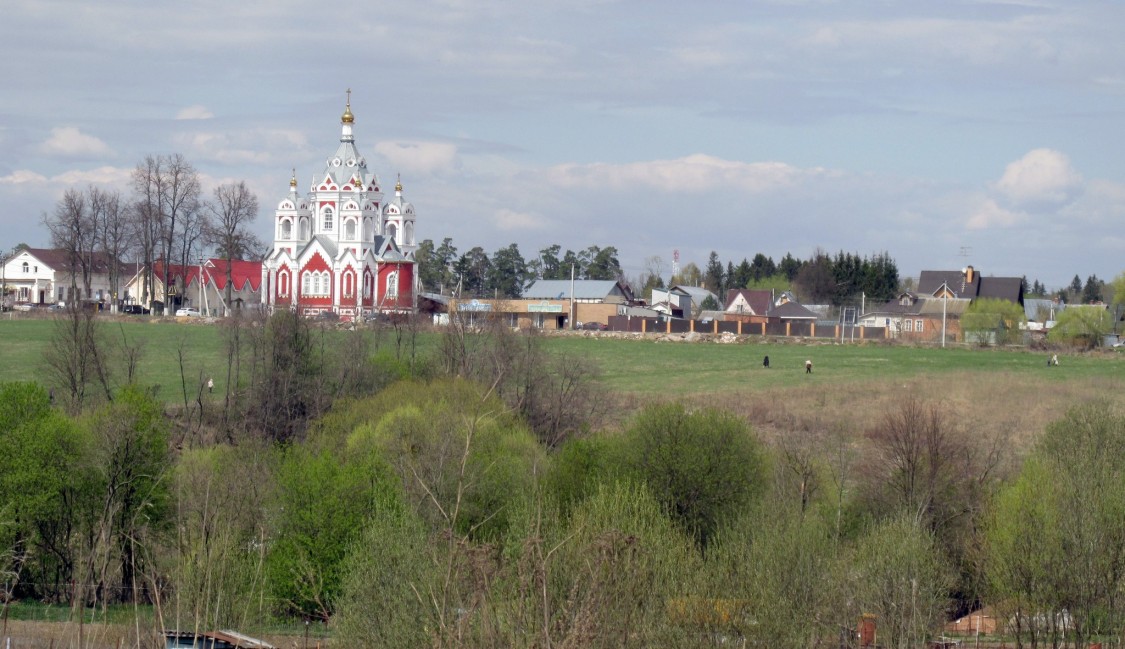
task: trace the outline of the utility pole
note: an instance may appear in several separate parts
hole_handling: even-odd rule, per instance
[[[575,273],[575,267],[572,263],[571,272],[570,299],[570,313],[568,318],[569,330],[575,330],[575,322],[576,312],[574,295]]]

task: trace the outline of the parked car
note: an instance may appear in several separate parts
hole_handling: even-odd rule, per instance
[[[135,304],[122,305],[122,313],[134,315],[146,315],[150,313],[150,310],[142,305]]]
[[[579,328],[586,330],[593,330],[598,331],[607,329],[607,325],[597,322],[587,322],[580,325]]]
[[[175,316],[180,317],[200,317],[201,315],[197,309],[188,307],[186,308],[180,308],[175,312]]]
[[[31,311],[35,306],[31,303],[18,303],[13,306],[14,310],[19,311],[27,312]]]

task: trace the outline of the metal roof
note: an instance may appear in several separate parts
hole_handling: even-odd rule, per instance
[[[571,298],[571,280],[537,280],[525,290],[522,297],[526,299],[566,299]],[[573,280],[573,299],[603,299],[614,293],[623,294],[618,288],[618,282],[614,280]]]

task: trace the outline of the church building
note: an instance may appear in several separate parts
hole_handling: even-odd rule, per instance
[[[415,216],[413,204],[404,201],[401,180],[395,184],[393,197],[385,200],[379,179],[355,146],[349,89],[345,110],[341,118],[340,146],[326,161],[324,170],[314,175],[305,196],[299,194],[295,170],[291,179],[289,193],[278,202],[275,214],[273,247],[262,264],[263,301],[270,309],[286,307],[308,317],[331,311],[344,320],[352,320],[370,312],[409,313],[415,311]]]

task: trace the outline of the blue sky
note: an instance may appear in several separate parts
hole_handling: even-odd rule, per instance
[[[1125,99],[1125,3],[1076,1],[916,2],[581,0],[525,2],[490,0],[429,0],[321,5],[285,0],[83,3],[59,0],[18,1],[6,7],[0,50],[5,89],[0,100],[0,246],[48,244],[41,219],[67,187],[95,184],[126,190],[130,171],[145,154],[180,152],[193,162],[207,185],[245,179],[264,207],[256,228],[267,238],[274,205],[286,193],[292,167],[304,186],[336,148],[345,89],[351,87],[357,145],[387,187],[401,173],[407,199],[417,206],[419,239],[451,237],[462,251],[479,244],[490,253],[515,241],[527,258],[553,242],[568,248],[615,245],[628,274],[636,274],[655,256],[669,269],[673,250],[702,266],[711,250],[734,262],[758,253],[807,257],[817,249],[892,254],[904,276],[971,264],[987,275],[1025,275],[1056,287],[1094,273],[1106,281],[1125,269]]]

